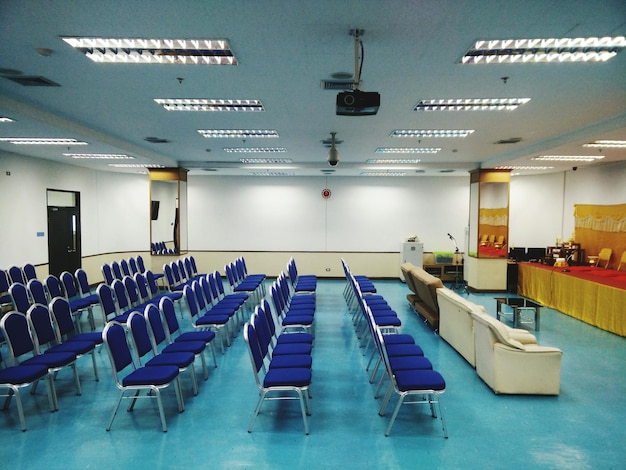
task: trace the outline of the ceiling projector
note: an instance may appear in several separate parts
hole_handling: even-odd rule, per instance
[[[336,106],[336,114],[346,116],[360,116],[373,115],[377,114],[380,104],[380,94],[377,92],[365,92],[358,90],[341,92],[337,95]]]

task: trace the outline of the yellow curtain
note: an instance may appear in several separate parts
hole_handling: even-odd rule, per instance
[[[610,248],[613,252],[609,268],[616,268],[622,254],[626,249],[626,204],[610,205],[591,205],[575,204],[574,208],[575,226],[575,239],[585,250],[587,256],[596,256],[602,248]]]

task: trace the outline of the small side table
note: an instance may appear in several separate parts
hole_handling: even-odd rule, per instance
[[[518,327],[523,324],[534,324],[534,330],[539,332],[540,326],[540,313],[542,305],[527,299],[519,297],[510,297],[506,298],[502,297],[496,297],[497,307],[496,313],[498,321],[503,316],[510,315],[512,314],[514,327]],[[506,305],[512,309],[511,313],[505,312],[502,309],[503,305]]]

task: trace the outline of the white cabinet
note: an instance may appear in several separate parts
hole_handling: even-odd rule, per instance
[[[423,242],[402,242],[401,259],[401,264],[409,262],[416,266],[421,268],[423,265]],[[400,279],[405,283],[404,275],[400,270]]]

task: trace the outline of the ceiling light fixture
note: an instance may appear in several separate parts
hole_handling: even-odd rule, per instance
[[[372,164],[416,164],[420,162],[422,160],[418,159],[368,159],[365,163]]]
[[[285,153],[287,152],[286,148],[282,147],[229,147],[222,149],[227,153]]]
[[[339,161],[339,154],[336,148],[337,141],[336,140],[336,132],[331,132],[331,145],[328,154],[328,158],[327,160],[329,165],[334,167],[338,165]]]
[[[598,140],[591,143],[583,144],[583,147],[602,148],[626,148],[626,140]]]
[[[499,166],[495,167],[495,169],[502,170],[545,170],[552,169],[555,167],[549,166],[519,166],[514,165],[510,166]]]
[[[237,111],[244,112],[265,111],[263,104],[260,100],[252,99],[164,99],[158,98],[153,100],[168,111]]]
[[[427,147],[419,148],[412,148],[390,147],[380,147],[375,150],[375,153],[382,153],[405,154],[431,154],[438,153],[442,148],[425,148]]]
[[[70,157],[76,159],[134,159],[135,157],[124,154],[108,154],[86,153],[63,153],[63,157],[64,156]]]
[[[296,175],[292,172],[288,172],[268,171],[257,171],[253,172],[248,173],[253,176],[260,176],[269,177],[273,176],[274,177],[295,176]]]
[[[472,130],[447,129],[396,129],[391,132],[390,137],[406,137],[429,138],[464,138],[476,131]]]
[[[415,111],[482,111],[487,110],[491,111],[508,110],[514,110],[518,107],[530,101],[530,98],[466,98],[464,99],[436,99],[420,100],[413,109]]]
[[[405,176],[407,172],[396,172],[390,171],[388,172],[384,171],[382,172],[361,172],[359,176],[383,177],[388,176],[394,177],[398,177]]]
[[[12,119],[4,116],[0,116],[0,122],[7,123],[16,122]]]
[[[292,159],[288,158],[240,158],[240,162],[244,164],[289,164],[293,163]]]
[[[166,166],[159,164],[124,164],[110,163],[112,164],[108,164],[108,166],[120,168],[163,168]]]
[[[158,39],[124,38],[78,37],[61,36],[62,41],[79,50],[94,62],[107,63],[167,64],[214,65],[236,65],[238,62],[230,48],[228,40],[224,39]]]
[[[532,157],[531,160],[544,161],[552,161],[575,162],[590,162],[601,159],[606,158],[602,155],[592,156],[588,155],[568,156],[544,155],[546,156],[542,156]]]
[[[9,142],[16,145],[70,145],[68,146],[77,145],[88,145],[88,142],[79,141],[75,139],[63,138],[55,139],[57,138],[32,138],[10,137],[5,138],[0,138],[0,141],[5,142]]]
[[[204,138],[276,138],[280,136],[276,130],[244,129],[198,129],[198,131]]]
[[[626,39],[623,35],[615,37],[600,37],[556,38],[532,39],[477,40],[460,60],[459,63],[466,64],[482,64],[568,62],[604,62],[615,56],[622,48],[626,47]]]

